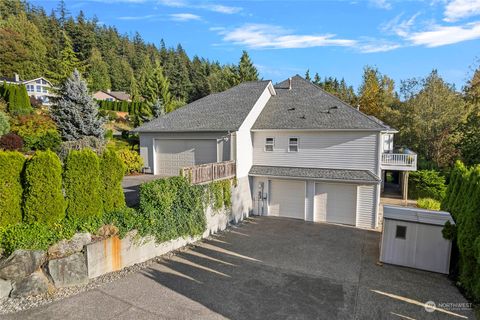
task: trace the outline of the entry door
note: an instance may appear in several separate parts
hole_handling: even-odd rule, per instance
[[[269,215],[276,216],[301,219],[305,220],[305,181],[287,180],[272,180],[269,184],[270,188],[269,192],[270,196],[269,207]]]
[[[327,183],[315,183],[315,206],[314,221],[323,221],[342,224],[352,225],[356,225],[356,214],[357,192],[357,185]]]

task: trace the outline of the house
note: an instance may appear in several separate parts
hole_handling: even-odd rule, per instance
[[[140,134],[140,152],[148,172],[158,175],[178,175],[181,168],[211,164],[213,170],[226,161],[234,161],[240,196],[243,200],[240,206],[243,213],[294,218],[317,222],[339,223],[369,229],[379,228],[381,224],[380,195],[385,170],[402,171],[416,170],[416,159],[414,155],[393,153],[393,135],[396,131],[378,120],[366,115],[297,75],[274,86],[270,81],[246,82],[220,93],[215,93],[193,102],[173,112],[153,120],[134,130]]]
[[[98,91],[93,94],[93,98],[97,100],[114,101],[124,101],[131,102],[131,96],[127,93],[123,91],[99,90],[101,91]]]
[[[39,77],[34,79],[28,80],[21,80],[18,74],[14,73],[14,78],[0,78],[0,82],[5,82],[10,84],[25,85],[27,92],[29,97],[32,97],[38,100],[45,105],[51,105],[51,98],[56,95],[52,92],[53,85],[50,81],[43,77]]]

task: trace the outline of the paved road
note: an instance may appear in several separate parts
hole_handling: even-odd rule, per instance
[[[46,306],[5,317],[5,319],[204,319],[433,319],[462,319],[467,316],[473,319],[472,311],[453,311],[455,315],[437,311],[429,314],[420,304],[430,300],[440,303],[460,303],[466,300],[444,275],[387,265],[377,266],[379,233],[323,224],[317,224],[294,220],[262,217],[253,220],[218,236],[200,243],[196,247],[154,264],[149,268],[98,288]]]

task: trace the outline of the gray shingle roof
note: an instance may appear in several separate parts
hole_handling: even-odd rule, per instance
[[[253,127],[254,129],[355,129],[378,130],[387,130],[385,126],[371,119],[366,115],[301,77],[297,75],[292,78],[292,86],[289,90],[289,80],[286,80],[274,86],[277,94],[271,97]]]
[[[235,131],[239,128],[263,92],[271,81],[256,81],[243,83],[227,90],[223,92],[212,94],[193,102],[170,113],[149,122],[135,129],[138,132],[143,132],[208,131]]]
[[[363,183],[377,183],[381,180],[375,175],[367,170],[334,169],[322,168],[287,167],[269,166],[263,166],[253,165],[249,173],[251,176],[263,176],[282,177],[297,178],[339,181],[345,181]]]

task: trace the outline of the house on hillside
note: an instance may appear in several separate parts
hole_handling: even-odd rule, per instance
[[[130,94],[127,93],[123,91],[99,90],[101,91],[98,91],[93,94],[93,98],[97,100],[114,101],[123,101],[132,102]]]
[[[241,205],[232,210],[236,213],[275,216],[300,219],[308,221],[337,223],[369,229],[381,228],[380,198],[385,171],[407,171],[416,170],[416,154],[393,153],[393,135],[397,131],[340,100],[298,75],[275,85],[268,81],[246,82],[220,93],[212,94],[147,123],[134,130],[140,134],[140,152],[147,170],[156,175],[168,176],[177,175],[183,170],[195,183],[230,175],[237,177]]]
[[[0,77],[0,82],[4,82],[10,84],[25,85],[27,92],[29,97],[34,98],[39,101],[44,105],[51,105],[51,100],[55,95],[52,90],[54,87],[50,81],[43,77],[39,77],[34,79],[26,80],[21,80],[19,74],[15,73],[13,78]]]

